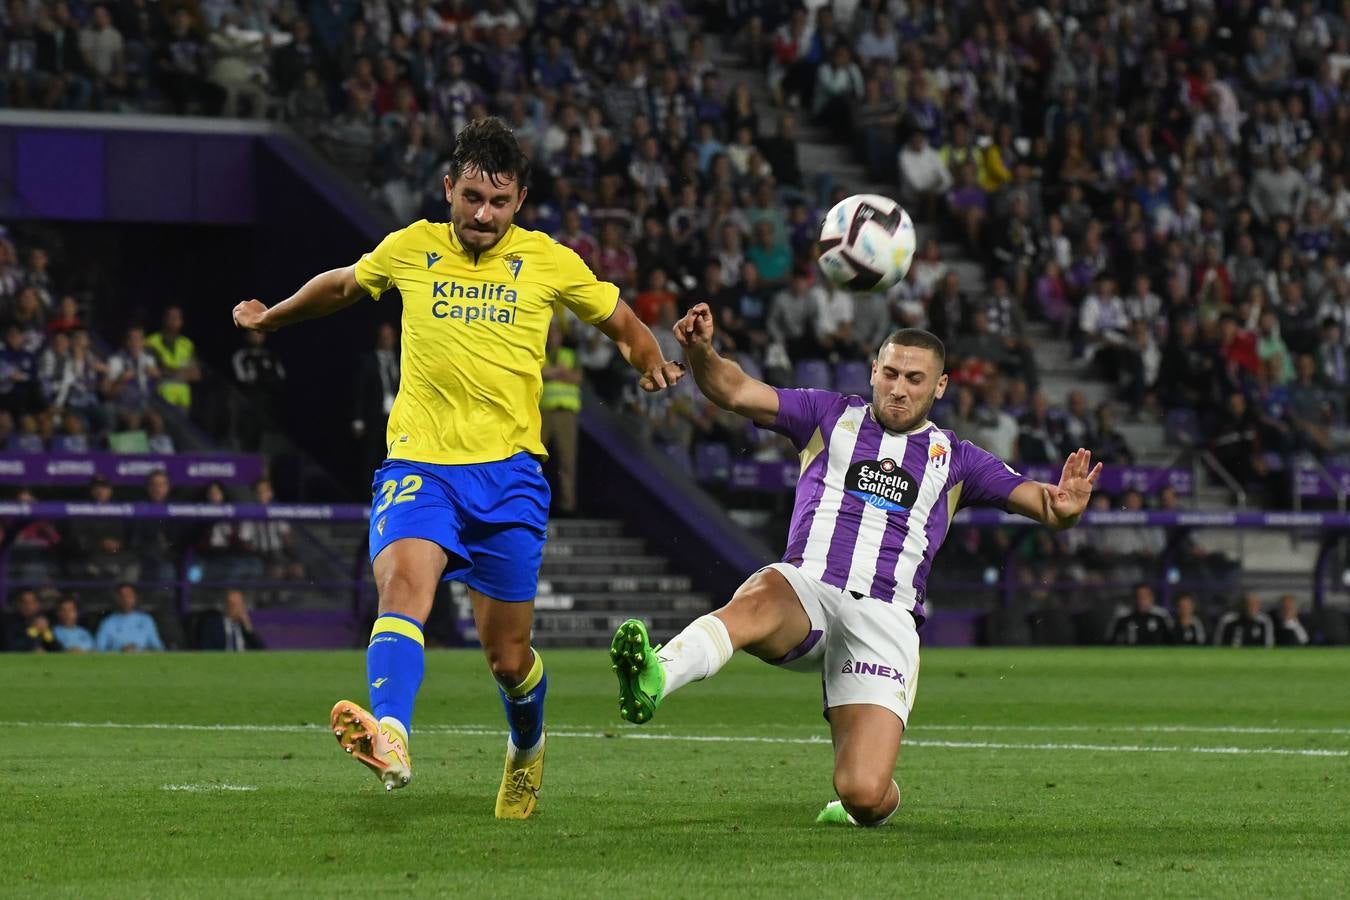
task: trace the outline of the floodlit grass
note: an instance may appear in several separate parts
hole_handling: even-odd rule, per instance
[[[339,750],[325,724],[336,698],[365,699],[364,657],[351,653],[0,658],[5,734],[0,793],[5,871],[0,894],[25,897],[362,896],[382,895],[680,897],[1078,896],[1337,896],[1350,885],[1350,654],[1335,651],[1121,650],[925,651],[919,697],[898,772],[905,806],[889,828],[869,830],[814,826],[814,815],[831,797],[831,756],[816,680],[739,658],[714,681],[689,687],[666,703],[649,729],[621,725],[604,654],[550,651],[549,758],[539,812],[525,823],[498,823],[491,817],[505,737],[499,701],[478,653],[431,652],[413,736],[414,784],[392,795]]]

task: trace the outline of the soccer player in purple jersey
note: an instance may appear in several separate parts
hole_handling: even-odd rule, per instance
[[[834,786],[839,798],[826,806],[816,821],[871,825],[885,824],[900,806],[900,793],[893,776],[905,725],[916,695],[926,578],[958,507],[992,505],[1059,529],[1074,526],[1086,507],[1102,468],[1084,448],[1068,455],[1058,484],[1039,483],[1020,475],[990,453],[935,426],[926,417],[946,388],[945,349],[938,337],[918,329],[899,329],[885,340],[872,364],[872,400],[820,390],[775,389],[750,377],[713,349],[714,320],[707,304],[699,304],[674,326],[701,391],[716,404],[788,437],[801,454],[801,468],[785,557],[748,578],[725,607],[699,618],[664,646],[652,648],[642,622],[628,619],[617,631],[610,651],[620,683],[620,713],[632,723],[648,722],[663,699],[687,683],[713,676],[739,648],[775,665],[823,674],[825,712],[835,748]]]

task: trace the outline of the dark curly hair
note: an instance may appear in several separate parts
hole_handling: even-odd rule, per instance
[[[456,181],[468,170],[477,170],[487,176],[496,187],[513,180],[523,189],[529,185],[530,161],[522,151],[511,129],[499,117],[491,116],[472,121],[459,132],[450,161],[450,177]]]

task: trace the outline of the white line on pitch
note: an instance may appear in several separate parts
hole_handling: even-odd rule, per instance
[[[1227,755],[1279,755],[1321,757],[1350,757],[1350,750],[1339,750],[1269,747],[1256,748],[1055,743],[1020,743],[908,739],[905,746],[966,749],[1157,753],[1175,752]],[[326,729],[318,725],[280,725],[83,722],[0,722],[0,726],[194,731],[221,732],[311,733]],[[666,741],[701,743],[749,743],[791,745],[829,745],[829,739],[822,736],[805,737],[723,736],[626,731],[622,732],[581,731],[550,728],[550,734],[556,737]],[[501,729],[484,726],[423,725],[417,728],[418,733],[499,737],[506,733]]]
[[[203,783],[199,784],[169,784],[161,785],[161,790],[173,792],[187,792],[191,793],[219,791],[234,792],[250,792],[259,790],[256,786],[238,785],[223,783]]]

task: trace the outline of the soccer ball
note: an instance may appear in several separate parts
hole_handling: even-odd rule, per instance
[[[819,236],[819,267],[826,277],[837,286],[856,291],[880,291],[888,289],[904,278],[910,268],[916,248],[916,233],[910,217],[898,203],[886,197],[873,194],[860,194],[847,197],[832,208],[824,219]]]

